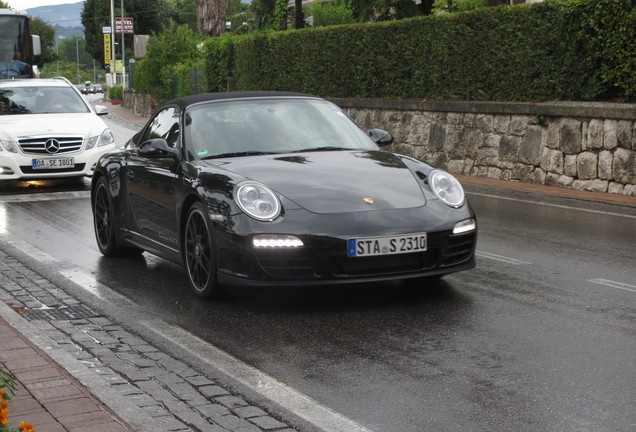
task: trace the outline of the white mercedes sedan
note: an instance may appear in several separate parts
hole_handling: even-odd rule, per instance
[[[100,156],[116,148],[114,136],[100,116],[108,113],[106,107],[97,105],[95,109],[89,105],[79,91],[67,80],[63,78],[40,79],[0,80],[0,181],[21,179],[30,180],[69,177],[91,176]]]

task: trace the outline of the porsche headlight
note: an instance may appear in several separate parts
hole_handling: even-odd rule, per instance
[[[281,204],[274,192],[262,184],[255,182],[245,182],[238,185],[234,192],[235,200],[242,210],[249,216],[260,221],[271,221],[280,215],[281,208]]]
[[[429,184],[432,190],[438,198],[442,200],[447,205],[456,208],[461,206],[464,203],[465,195],[462,187],[458,180],[448,173],[444,171],[434,170],[429,174]]]

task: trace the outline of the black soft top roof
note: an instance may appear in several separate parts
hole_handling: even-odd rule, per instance
[[[186,96],[169,101],[165,105],[177,105],[183,109],[193,104],[209,101],[245,99],[254,98],[281,97],[298,97],[319,98],[315,96],[300,93],[275,91],[251,91],[249,92],[230,92],[204,93]]]

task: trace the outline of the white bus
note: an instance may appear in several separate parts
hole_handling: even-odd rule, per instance
[[[37,66],[34,65],[34,57],[41,54],[41,47],[39,35],[31,35],[29,27],[31,17],[27,12],[11,9],[0,9],[0,79],[12,79],[37,77]]]

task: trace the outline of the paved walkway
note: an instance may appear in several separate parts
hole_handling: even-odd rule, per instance
[[[137,125],[141,126],[145,125],[149,118],[145,117],[139,116],[126,109],[120,104],[114,105],[109,100],[105,99],[96,103],[105,106],[109,109],[109,116],[118,118]]]
[[[62,286],[48,280],[13,256],[14,246],[0,243],[0,366],[18,378],[18,389],[9,406],[9,420],[14,428],[22,421],[33,423],[35,432],[86,431],[122,432],[127,431],[152,432],[174,431],[235,432],[293,432],[297,430],[244,399],[241,395],[211,379],[150,343],[135,331],[126,329],[65,292]]]
[[[291,432],[297,429],[244,400],[242,396],[232,392],[148,343],[137,335],[127,331],[67,294],[60,288],[17,260],[0,245],[0,366],[17,376],[18,388],[9,408],[9,419],[13,427],[19,426],[21,420],[34,424],[35,432],[83,431],[100,432],[146,431],[275,432]],[[636,212],[636,197],[577,191],[553,187],[458,176],[468,190],[479,192],[479,187],[498,187],[563,199],[603,202],[628,207]],[[148,119],[134,115],[120,106],[104,101],[113,116],[122,121],[143,125]]]
[[[130,430],[100,402],[95,399],[82,385],[49,357],[40,349],[32,344],[5,319],[0,317],[0,331],[2,348],[0,352],[0,364],[18,379],[15,396],[10,401],[8,420],[13,427],[19,426],[21,421],[33,424],[36,432],[91,431],[125,432]]]

